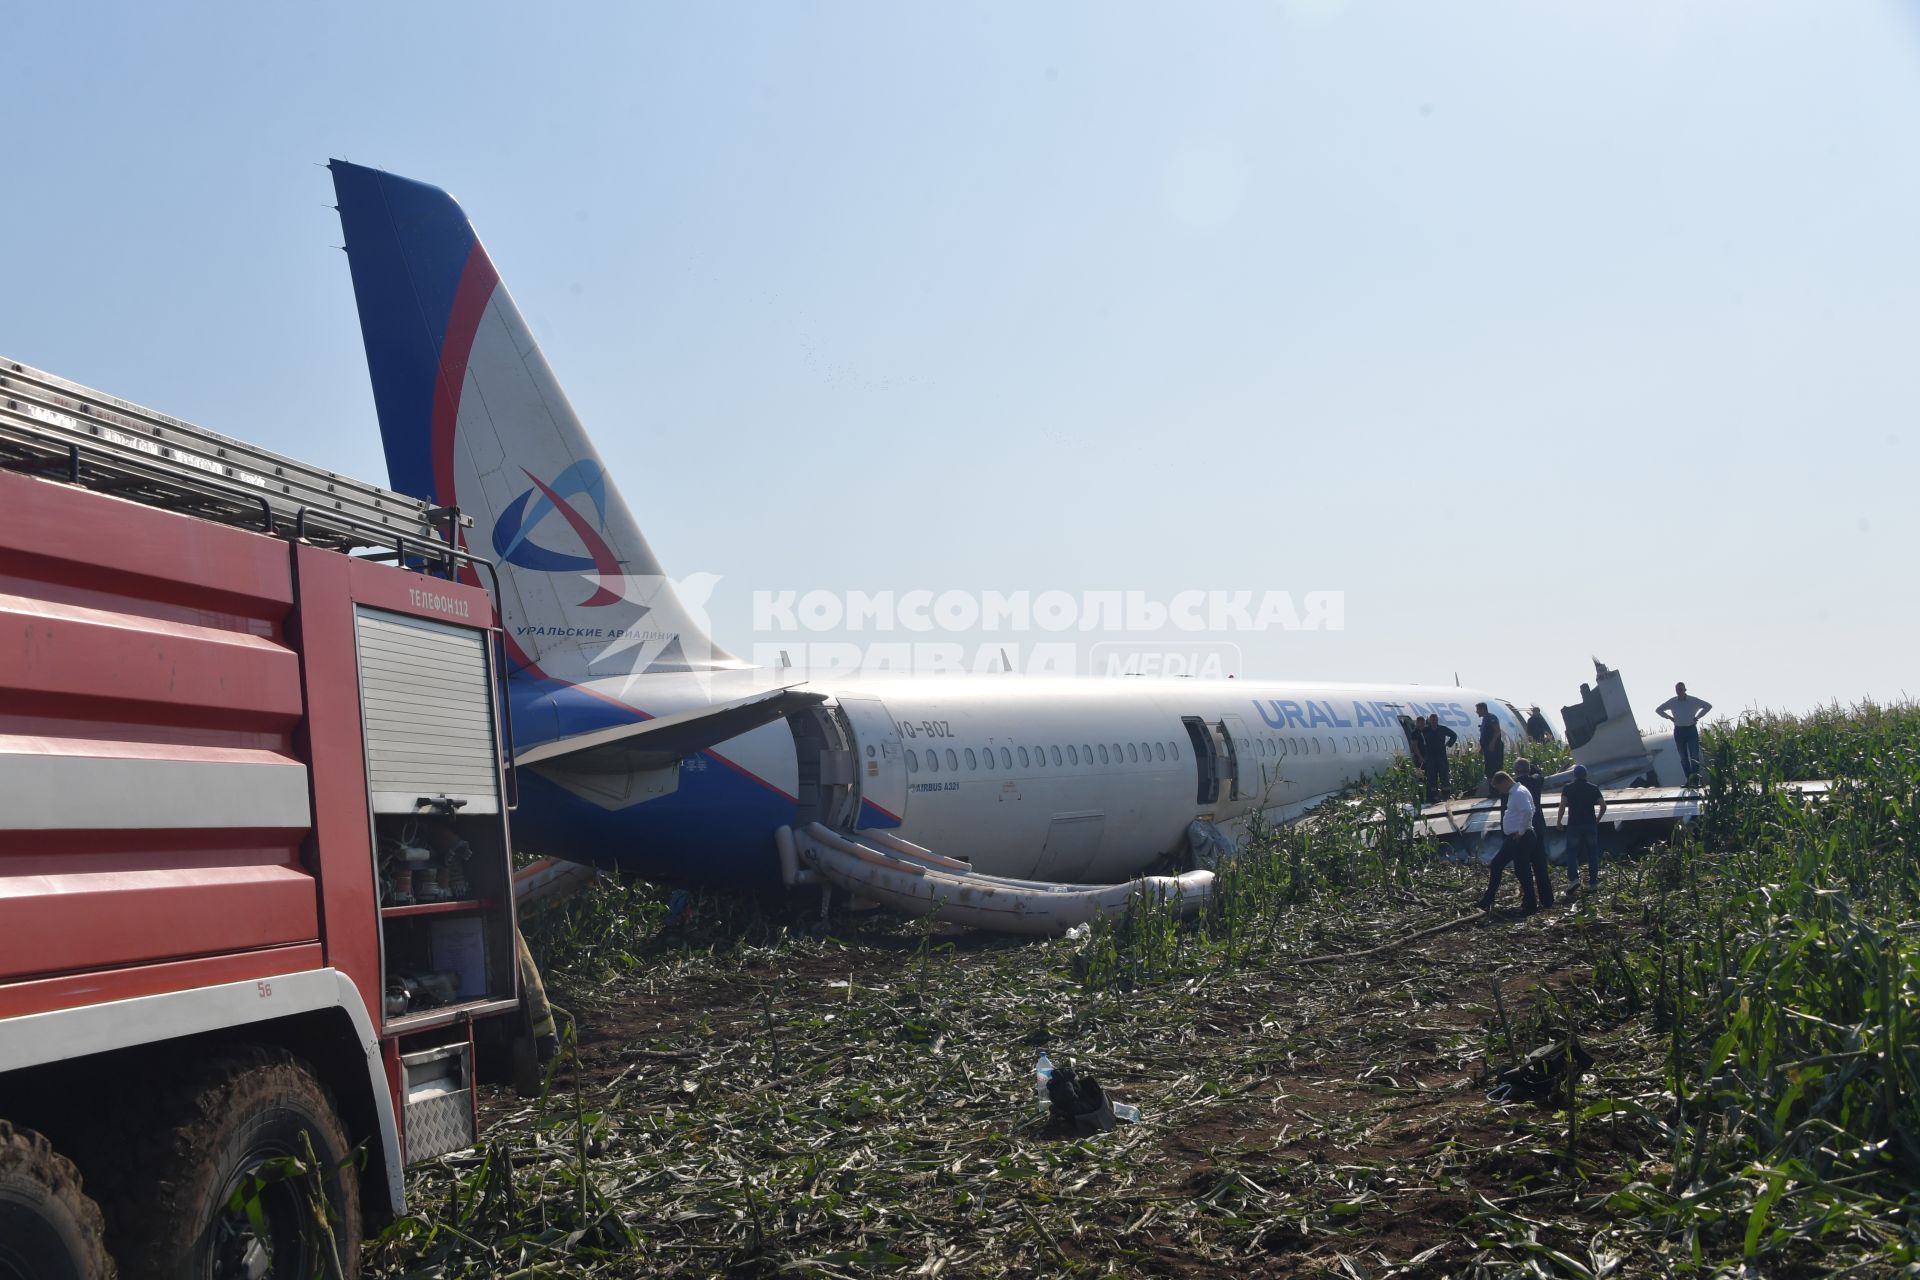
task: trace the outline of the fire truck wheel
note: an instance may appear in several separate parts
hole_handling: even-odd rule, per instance
[[[43,1136],[0,1120],[0,1280],[102,1280],[115,1274],[104,1244],[102,1211],[83,1191],[78,1173],[69,1161],[55,1152]]]
[[[358,1173],[352,1162],[353,1151],[326,1089],[307,1067],[281,1051],[256,1048],[229,1052],[203,1061],[161,1094],[135,1146],[114,1166],[124,1174],[111,1189],[100,1188],[110,1227],[110,1245],[128,1280],[298,1280],[335,1273],[326,1253],[331,1249],[345,1278],[358,1275],[361,1232]],[[305,1158],[304,1132],[311,1141],[318,1177],[301,1172]],[[315,1185],[325,1188],[325,1222],[316,1211]]]

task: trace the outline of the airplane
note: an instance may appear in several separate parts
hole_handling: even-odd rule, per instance
[[[1409,753],[1404,718],[1434,713],[1469,742],[1477,737],[1476,703],[1486,702],[1512,745],[1527,741],[1522,712],[1490,693],[1462,687],[1139,677],[825,676],[753,667],[719,647],[707,632],[699,582],[675,584],[659,564],[460,206],[440,188],[336,159],[330,163],[391,486],[472,520],[460,538],[496,563],[519,797],[514,835],[524,851],[623,869],[653,881],[754,891],[797,880],[776,849],[776,831],[816,821],[841,832],[882,831],[1001,877],[1066,882],[1121,882],[1184,850],[1196,819],[1235,840],[1255,814],[1282,822]]]

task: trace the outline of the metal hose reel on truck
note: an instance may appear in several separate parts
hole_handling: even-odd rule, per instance
[[[121,1275],[308,1275],[329,1251],[354,1275],[363,1223],[403,1210],[403,1166],[472,1144],[476,1050],[519,1006],[508,814],[513,800],[503,661],[486,562],[460,549],[458,513],[287,459],[25,366],[0,360],[0,626],[26,641],[0,650],[0,1277],[95,1277],[117,1260]],[[247,1179],[285,1158],[314,1161],[331,1210],[321,1232],[290,1183]],[[242,1186],[253,1188],[255,1213],[230,1208]]]

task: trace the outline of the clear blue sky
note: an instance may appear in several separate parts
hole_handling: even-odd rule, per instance
[[[745,647],[753,589],[1341,589],[1345,631],[1241,636],[1247,676],[1473,681],[1556,707],[1600,656],[1621,667],[1643,705],[1678,677],[1725,709],[1914,693],[1920,308],[1920,15],[1897,3],[1268,3],[1264,4],[29,5],[10,15],[1,214],[0,353],[358,476],[384,475],[325,159],[334,154],[443,185],[461,198],[669,571],[723,574],[713,608],[724,639]]]

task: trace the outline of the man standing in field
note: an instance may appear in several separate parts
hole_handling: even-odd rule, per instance
[[[1561,792],[1561,819],[1567,834],[1570,896],[1578,893],[1580,863],[1584,855],[1587,864],[1589,892],[1597,888],[1599,843],[1598,838],[1598,822],[1608,808],[1601,789],[1589,781],[1586,765],[1575,765],[1573,780]]]
[[[1489,865],[1490,883],[1478,903],[1482,910],[1492,910],[1505,868],[1512,863],[1522,892],[1522,915],[1531,915],[1542,905],[1552,905],[1551,880],[1546,868],[1544,852],[1533,832],[1534,803],[1529,791],[1516,785],[1513,777],[1503,771],[1492,776],[1492,793],[1507,802],[1500,822],[1504,843]],[[1536,883],[1540,886],[1539,898],[1544,899],[1543,904],[1536,901]]]
[[[1479,741],[1485,763],[1485,774],[1489,780],[1504,769],[1504,755],[1505,743],[1503,730],[1498,719],[1490,713],[1488,705],[1483,702],[1476,704],[1476,712],[1480,715],[1479,730]]]
[[[1416,732],[1425,775],[1426,799],[1428,803],[1450,798],[1450,764],[1448,751],[1458,740],[1458,735],[1451,728],[1441,724],[1437,713],[1432,713]]]
[[[1540,766],[1522,755],[1513,765],[1513,781],[1520,784],[1534,800],[1534,847],[1541,854],[1533,868],[1540,883],[1540,896],[1553,903],[1553,876],[1548,866],[1548,807],[1544,802],[1548,785],[1548,776],[1540,770]]]
[[[1671,721],[1674,726],[1674,740],[1684,772],[1689,782],[1695,779],[1702,766],[1702,756],[1697,723],[1713,708],[1711,704],[1702,699],[1688,695],[1684,681],[1675,685],[1675,696],[1655,708],[1656,714]]]

